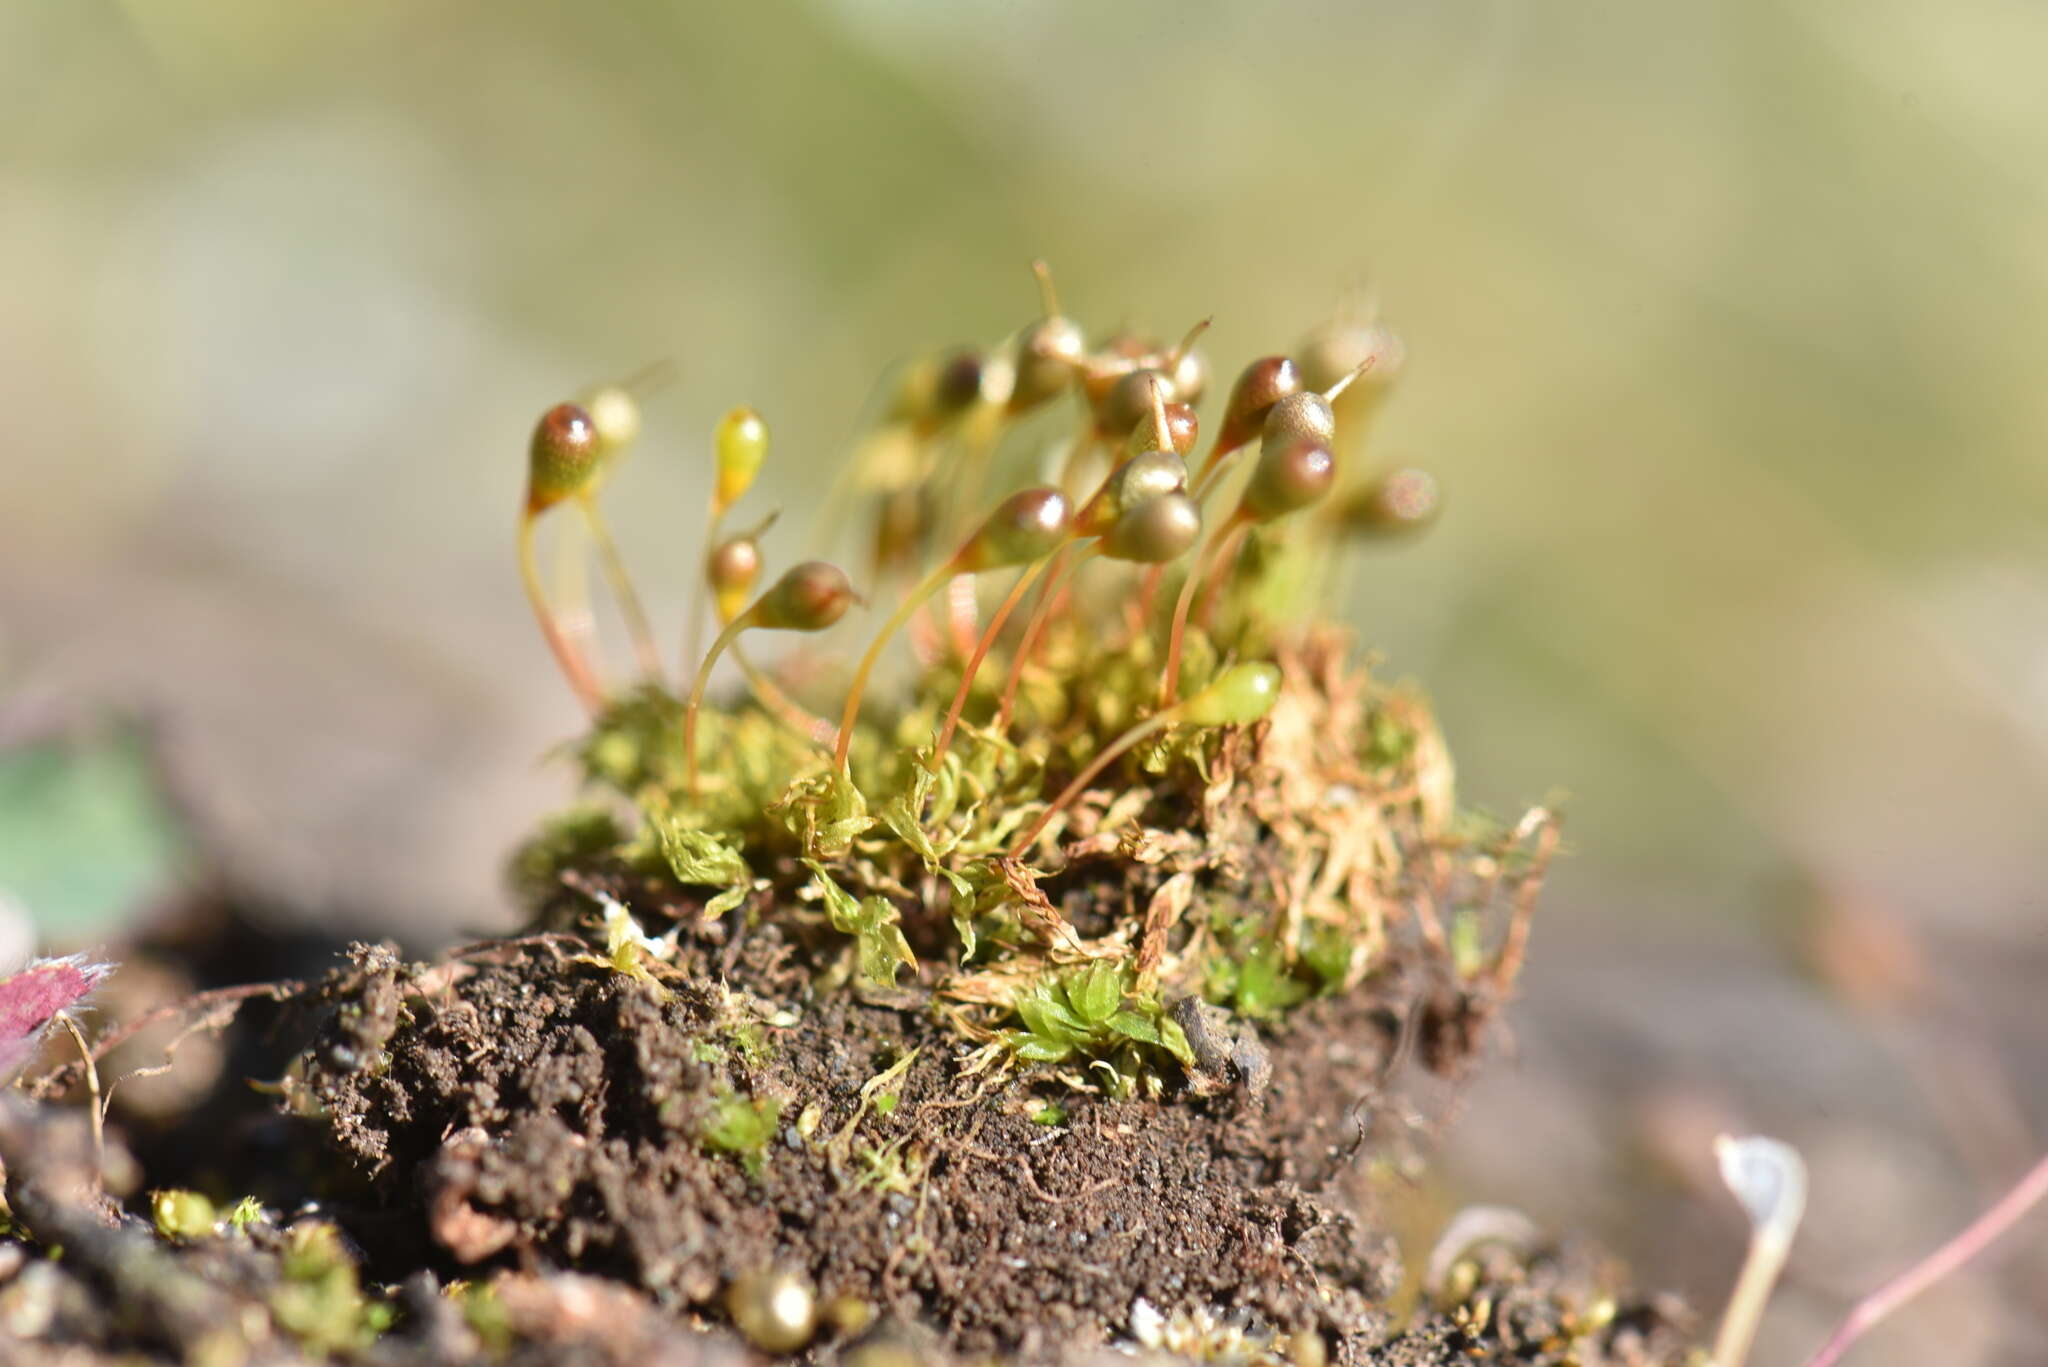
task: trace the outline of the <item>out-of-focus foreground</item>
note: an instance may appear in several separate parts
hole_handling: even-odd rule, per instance
[[[804,554],[819,488],[872,403],[875,363],[944,337],[992,342],[1037,312],[1028,261],[1049,258],[1073,313],[1173,333],[1212,310],[1214,354],[1239,357],[1298,336],[1362,288],[1408,342],[1408,369],[1376,435],[1382,455],[1436,471],[1447,513],[1425,542],[1371,559],[1345,591],[1362,637],[1437,697],[1470,800],[1501,809],[1563,789],[1575,853],[1554,877],[1521,1008],[1521,1040],[1452,1131],[1458,1192],[1607,1233],[1643,1270],[1716,1302],[1742,1237],[1706,1166],[1715,1128],[1765,1128],[1801,1143],[1814,1167],[1813,1217],[1759,1354],[1773,1362],[1812,1345],[1846,1300],[1964,1221],[2048,1134],[2048,1022],[2034,1001],[2048,945],[2048,390],[2036,377],[2048,338],[2048,11],[2017,2],[1661,6],[932,4],[850,0],[794,6],[15,1],[0,14],[0,740],[0,885],[32,914],[93,915],[207,871],[296,919],[425,945],[508,918],[502,856],[568,778],[537,758],[579,723],[518,596],[510,540],[534,415],[587,383],[675,360],[614,516],[660,621],[679,624],[701,524],[711,423],[735,402],[761,408],[776,436],[763,487],[790,509],[770,554]],[[2035,1362],[2048,1347],[2048,1243],[2036,1220],[2004,1261],[1946,1286],[1862,1350],[1868,1362]],[[81,768],[23,742],[113,712],[146,717],[192,820],[191,845],[166,832],[115,745]]]

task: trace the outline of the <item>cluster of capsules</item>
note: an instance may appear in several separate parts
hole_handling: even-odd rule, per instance
[[[1124,333],[1094,342],[1062,311],[1043,263],[1037,265],[1044,315],[995,349],[964,349],[911,364],[859,459],[877,496],[869,582],[900,584],[902,597],[855,664],[836,725],[809,714],[745,657],[738,640],[746,630],[823,631],[861,600],[843,569],[819,559],[795,565],[757,597],[766,522],[727,536],[725,518],[754,482],[768,451],[767,425],[749,408],[728,413],[716,430],[703,585],[684,649],[695,658],[707,599],[721,626],[687,690],[683,729],[690,788],[697,788],[696,721],[713,665],[730,651],[763,705],[815,739],[844,775],[864,693],[886,646],[945,589],[962,678],[923,762],[936,769],[950,747],[980,668],[1035,584],[1039,592],[1017,630],[991,725],[998,734],[1009,728],[1021,678],[1078,572],[1098,558],[1140,567],[1127,615],[1135,630],[1163,633],[1156,709],[1099,752],[1017,845],[1026,849],[1051,817],[1120,754],[1169,725],[1241,725],[1265,715],[1279,687],[1272,663],[1231,661],[1191,696],[1180,696],[1184,646],[1198,598],[1212,597],[1257,529],[1313,513],[1332,535],[1387,535],[1426,526],[1438,508],[1435,482],[1422,470],[1398,469],[1344,483],[1339,474],[1401,366],[1401,343],[1377,321],[1338,321],[1313,334],[1295,354],[1256,358],[1237,375],[1206,451],[1197,409],[1208,387],[1209,365],[1196,345],[1206,321],[1171,348]],[[647,681],[662,675],[655,640],[597,506],[604,479],[641,427],[632,384],[606,386],[546,411],[534,431],[519,542],[521,572],[542,632],[571,686],[595,716],[607,701],[593,665],[550,610],[534,560],[533,527],[542,513],[567,502],[582,510]],[[978,518],[972,516],[1003,439],[1019,421],[1069,395],[1079,399],[1080,430],[1052,452],[1056,479],[1009,494]],[[975,579],[1006,570],[1017,575],[984,626],[977,623]],[[1170,615],[1155,612],[1168,571],[1186,561]],[[934,547],[945,553],[920,574]]]

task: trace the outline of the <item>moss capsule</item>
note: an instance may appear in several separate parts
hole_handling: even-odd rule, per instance
[[[1296,438],[1277,445],[1264,445],[1242,497],[1243,514],[1252,520],[1269,521],[1313,505],[1327,495],[1335,480],[1335,459],[1328,446],[1312,440]]]
[[[1136,503],[1156,495],[1184,490],[1187,484],[1186,464],[1177,453],[1155,450],[1138,453],[1118,465],[1077,515],[1074,529],[1077,535],[1094,537],[1104,535]]]
[[[764,629],[821,631],[836,623],[854,603],[860,601],[843,571],[828,562],[808,561],[791,568],[743,615],[748,625]]]
[[[613,384],[598,387],[586,393],[580,401],[595,429],[604,457],[608,459],[615,457],[637,439],[642,427],[642,416],[639,404],[624,386]]]
[[[1178,720],[1189,724],[1207,726],[1248,725],[1266,717],[1279,695],[1281,674],[1277,665],[1267,662],[1235,664],[1222,671],[1209,685],[1180,704],[1176,711]]]
[[[768,443],[768,430],[760,415],[750,408],[740,407],[727,413],[717,427],[714,440],[716,480],[713,502],[713,516],[715,521],[745,494],[754,481],[765,459]]]
[[[1199,418],[1191,402],[1175,402],[1164,405],[1169,434],[1174,451],[1185,460],[1193,451],[1198,442],[1200,430]]]
[[[1149,564],[1166,564],[1188,552],[1198,540],[1203,526],[1198,503],[1183,492],[1171,491],[1150,496],[1131,504],[1101,541],[1101,553],[1113,559]]]
[[[601,439],[589,413],[579,405],[564,402],[546,411],[537,425],[531,439],[527,504],[529,515],[538,513],[585,490],[599,467],[602,451]]]
[[[807,1278],[792,1271],[776,1269],[749,1274],[738,1279],[729,1288],[726,1305],[735,1325],[754,1347],[766,1353],[789,1354],[807,1345],[817,1328],[816,1296]]]
[[[1433,522],[1440,508],[1439,489],[1433,477],[1420,469],[1405,468],[1388,473],[1345,502],[1341,512],[1341,521],[1346,530],[1361,534],[1390,533],[1419,530]]]
[[[1177,399],[1171,379],[1163,372],[1149,366],[1126,372],[1110,385],[1095,412],[1100,430],[1120,440],[1138,429],[1150,433],[1157,403],[1171,403]]]
[[[958,573],[973,573],[1032,562],[1050,553],[1071,534],[1072,516],[1069,502],[1060,491],[1050,488],[1033,488],[1013,495],[1003,501],[954,559],[953,568]]]
[[[758,581],[762,567],[762,558],[758,542],[751,533],[726,539],[711,551],[706,563],[706,578],[711,587],[721,623],[728,623],[739,613]]]
[[[1405,347],[1398,335],[1382,324],[1339,320],[1316,330],[1297,349],[1304,385],[1313,390],[1329,389],[1370,361],[1369,366],[1355,388],[1358,395],[1369,403],[1384,395],[1397,381],[1405,361]]]
[[[1328,447],[1335,439],[1335,417],[1330,400],[1320,393],[1305,390],[1280,398],[1269,408],[1261,424],[1261,443],[1268,446],[1281,446],[1294,442],[1309,441]]]
[[[1251,362],[1239,375],[1229,394],[1217,436],[1219,453],[1237,449],[1259,434],[1268,414],[1279,401],[1301,392],[1303,385],[1301,373],[1290,357],[1268,356]]]

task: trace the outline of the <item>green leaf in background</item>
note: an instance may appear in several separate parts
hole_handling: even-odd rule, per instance
[[[41,946],[60,950],[113,938],[152,906],[179,891],[196,862],[196,844],[159,778],[154,760],[139,727],[121,724],[38,738],[0,751],[0,895],[26,912]]]

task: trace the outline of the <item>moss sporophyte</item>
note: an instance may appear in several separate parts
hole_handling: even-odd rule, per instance
[[[1397,928],[1448,947],[1465,982],[1513,979],[1530,898],[1556,837],[1542,810],[1512,828],[1455,811],[1449,755],[1422,698],[1373,680],[1314,606],[1342,556],[1428,526],[1438,499],[1428,474],[1376,465],[1368,436],[1402,364],[1400,343],[1378,322],[1337,321],[1295,351],[1251,360],[1230,388],[1205,451],[1198,416],[1211,369],[1193,331],[1172,347],[1127,333],[1093,339],[1062,311],[1041,265],[1042,315],[996,346],[948,349],[902,368],[891,401],[836,474],[829,523],[861,532],[854,566],[806,558],[774,575],[774,512],[737,534],[726,528],[773,453],[767,418],[735,408],[713,433],[706,531],[684,659],[669,671],[600,515],[600,492],[642,427],[633,385],[609,385],[545,411],[534,433],[519,539],[521,571],[549,649],[593,720],[576,752],[590,791],[585,806],[530,845],[519,865],[524,886],[547,887],[600,860],[629,866],[701,897],[701,916],[776,921],[783,937],[814,950],[820,982],[901,995],[909,987],[975,1049],[976,1066],[1047,1067],[1072,1084],[1122,1095],[1218,1076],[1232,1017],[1265,1022],[1373,973]],[[591,639],[562,629],[535,566],[535,523],[565,502],[580,508],[634,646],[637,680],[608,686]],[[861,642],[764,670],[742,652],[751,632],[825,633],[866,604]],[[612,964],[637,978],[674,971],[619,907],[604,907]],[[735,1104],[709,1121],[711,1142],[750,1149],[759,1118]],[[735,664],[743,689],[714,688],[720,660]],[[1193,1006],[1222,1007],[1220,1035]],[[699,649],[705,612],[717,622],[708,651]]]

